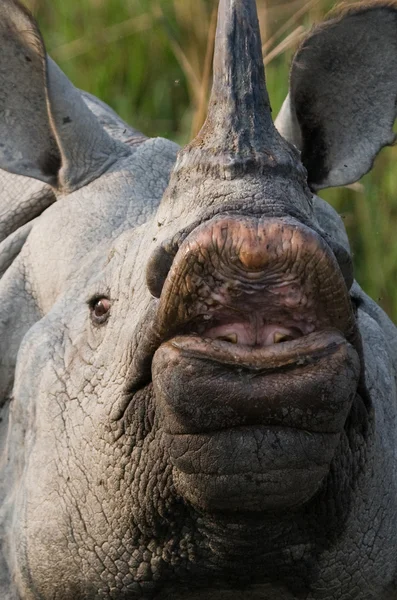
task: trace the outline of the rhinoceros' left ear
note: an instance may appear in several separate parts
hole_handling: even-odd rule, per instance
[[[296,145],[302,151],[302,161],[308,170],[309,182],[314,189],[343,185],[356,181],[370,169],[377,154],[383,147],[393,143],[395,137],[392,130],[396,114],[397,80],[397,1],[376,0],[365,4],[355,4],[335,18],[329,20],[314,29],[298,50],[293,61],[290,77],[290,92],[276,121],[276,126],[284,137]]]
[[[1,0],[0,5],[0,167],[10,172],[38,179],[64,191],[73,191],[99,176],[120,156],[128,153],[126,146],[111,139],[85,104],[78,92],[51,59],[47,57],[43,41],[37,26],[29,12],[16,0]]]

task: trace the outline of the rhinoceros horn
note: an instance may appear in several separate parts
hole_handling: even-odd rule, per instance
[[[293,148],[282,139],[273,124],[269,99],[266,86],[258,18],[255,0],[220,0],[214,60],[214,72],[213,87],[206,122],[197,136],[180,154],[177,168],[189,168],[199,167],[205,172],[211,171],[224,179],[231,179],[252,172],[263,172],[282,164],[299,164],[298,155]]]

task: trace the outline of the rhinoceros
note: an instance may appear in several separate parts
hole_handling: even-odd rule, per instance
[[[354,281],[351,254],[342,219],[314,193],[321,188],[349,184],[368,171],[380,148],[392,144],[397,92],[397,3],[384,1],[354,5],[312,30],[297,52],[291,68],[290,92],[274,125],[265,80],[255,0],[220,0],[213,84],[207,119],[197,137],[182,150],[166,139],[149,139],[126,124],[104,103],[76,89],[49,57],[32,15],[16,0],[0,1],[0,114],[1,220],[0,290],[1,510],[0,596],[2,600],[292,600],[384,600],[397,598],[397,402],[396,385],[397,339],[395,326]]]

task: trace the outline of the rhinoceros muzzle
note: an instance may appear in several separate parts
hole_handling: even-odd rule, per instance
[[[261,218],[219,215],[195,229],[182,243],[165,281],[159,303],[156,326],[163,341],[154,355],[152,367],[153,384],[178,492],[195,505],[209,510],[272,510],[300,504],[313,496],[327,474],[358,385],[360,365],[354,315],[346,285],[333,253],[317,233],[292,218]]]

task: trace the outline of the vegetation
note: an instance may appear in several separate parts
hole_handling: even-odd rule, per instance
[[[184,144],[198,130],[203,121],[211,82],[211,65],[217,0],[67,0],[26,0],[29,6],[38,19],[46,41],[48,51],[75,84],[105,100],[127,121],[149,135],[163,135]],[[372,172],[351,188],[328,190],[321,194],[343,215],[353,249],[357,279],[365,290],[397,321],[397,240],[395,236],[397,212],[397,148],[387,148],[378,158]],[[278,112],[287,91],[289,65],[295,48],[312,23],[321,19],[334,4],[326,0],[257,0],[263,34],[268,86],[274,113]]]

